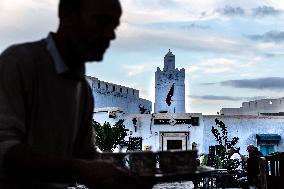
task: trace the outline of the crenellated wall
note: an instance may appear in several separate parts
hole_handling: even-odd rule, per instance
[[[271,113],[283,113],[284,111],[284,98],[281,98],[277,99],[264,99],[246,102],[244,102],[242,103],[242,107],[238,108],[222,108],[220,112],[222,116],[223,115],[259,115]]]
[[[92,89],[93,94],[95,101],[95,108],[114,107],[118,107],[128,113],[141,113],[140,108],[142,108],[146,111],[143,113],[151,113],[152,109],[152,103],[151,101],[140,98],[139,97],[139,90],[107,82],[103,81],[100,81],[98,78],[87,76],[87,80]]]

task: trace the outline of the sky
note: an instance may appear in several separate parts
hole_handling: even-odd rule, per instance
[[[88,63],[86,67],[87,75],[99,78],[101,80],[133,88],[140,90],[140,97],[154,102],[155,96],[155,89],[154,78],[157,67],[163,68],[163,59],[169,48],[176,57],[176,68],[185,68],[186,72],[186,112],[194,113],[215,114],[222,108],[238,108],[245,101],[268,98],[279,98],[284,96],[284,1],[278,0],[162,0],[121,0],[123,11],[120,25],[116,32],[117,38],[111,45],[104,57],[104,61],[99,63],[95,62]],[[57,10],[58,0],[0,0],[0,52],[12,44],[37,40],[46,37],[49,31],[56,31],[58,25]]]

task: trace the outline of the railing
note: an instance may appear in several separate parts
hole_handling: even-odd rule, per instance
[[[202,178],[198,180],[193,181],[195,189],[208,189],[231,188],[248,188],[247,183],[246,176],[244,170],[235,170],[219,169],[215,169],[215,171],[213,171],[209,177]]]
[[[260,179],[261,189],[283,189],[283,185],[280,183],[283,183],[284,177],[284,153],[282,152],[283,153],[278,153],[274,155],[268,156],[264,158],[261,158],[260,163]]]

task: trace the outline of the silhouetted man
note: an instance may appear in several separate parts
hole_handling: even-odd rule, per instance
[[[91,124],[93,107],[93,101],[91,91],[84,77],[84,64],[88,61],[101,61],[106,50],[109,46],[111,40],[115,39],[115,30],[118,25],[122,10],[118,0],[61,0],[59,6],[60,24],[57,33],[50,33],[47,38],[39,41],[11,46],[0,55],[0,189],[12,189],[25,188],[36,189],[67,188],[67,184],[78,182],[86,185],[91,188],[135,188],[146,188],[145,184],[134,178],[125,170],[114,165],[107,161],[93,160],[96,155]]]
[[[259,180],[258,181],[259,169],[259,159],[262,155],[263,156],[261,152],[257,150],[259,149],[251,144],[247,146],[247,150],[249,154],[249,158],[247,160],[247,174],[248,182],[249,186],[253,188],[258,186]]]

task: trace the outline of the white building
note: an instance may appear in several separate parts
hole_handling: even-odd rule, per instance
[[[240,149],[240,154],[246,154],[246,146],[250,144],[255,144],[265,154],[278,151],[284,151],[284,145],[283,141],[284,131],[284,116],[280,116],[279,112],[284,112],[282,108],[282,103],[283,99],[275,99],[256,101],[258,105],[256,107],[255,102],[244,103],[242,110],[230,109],[230,111],[222,110],[223,115],[202,115],[202,113],[185,113],[185,87],[184,83],[185,75],[184,69],[179,70],[175,68],[175,57],[169,50],[164,59],[164,67],[162,72],[159,67],[156,72],[155,97],[155,113],[149,114],[141,114],[138,110],[139,104],[150,109],[151,102],[143,99],[139,99],[138,90],[132,89],[117,85],[99,81],[97,78],[91,78],[96,104],[96,108],[94,112],[94,119],[99,122],[103,123],[107,121],[113,124],[120,119],[125,119],[124,124],[128,130],[128,138],[138,137],[142,138],[141,149],[150,149],[154,151],[176,149],[188,150],[196,147],[200,153],[208,153],[208,147],[217,144],[211,131],[212,126],[216,127],[215,122],[216,118],[224,122],[228,129],[228,138],[239,137],[239,141],[237,145]],[[109,91],[112,87],[121,88],[123,92],[128,89],[128,93],[119,94],[123,96],[123,100],[113,100],[117,93]],[[171,106],[167,106],[166,99],[174,82],[174,91],[171,97]],[[99,90],[98,83],[105,88]],[[248,104],[254,104],[254,109]]]

